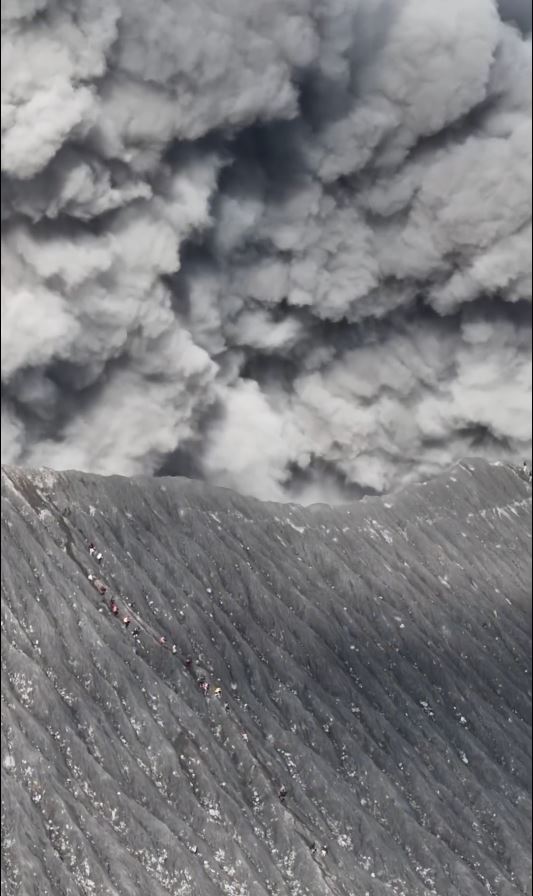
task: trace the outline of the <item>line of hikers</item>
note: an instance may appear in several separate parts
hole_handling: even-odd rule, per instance
[[[187,657],[184,662],[184,666],[194,678],[203,694],[207,697],[211,693],[211,685],[204,674],[196,675],[192,657]],[[87,578],[100,595],[105,598],[108,591],[107,585],[90,571]],[[88,546],[89,554],[101,566],[103,559],[103,553],[96,549],[95,545],[92,541]],[[310,852],[315,857],[319,855],[323,857],[327,856],[327,846],[320,846],[313,842],[310,846]],[[112,596],[108,603],[109,610],[116,619],[120,616],[120,608]],[[278,798],[281,804],[284,804],[288,795],[288,790],[283,784],[278,791]],[[141,628],[138,624],[131,631],[133,639],[140,642]],[[127,630],[130,626],[133,618],[127,613],[121,619],[122,623]],[[168,644],[165,636],[161,635],[158,640],[159,645],[168,650]],[[215,697],[220,698],[222,694],[221,686],[217,686],[212,691]],[[177,645],[171,644],[170,651],[175,656],[178,652]],[[241,731],[242,738],[248,742],[248,733]],[[227,713],[230,709],[229,704],[225,702],[224,707]],[[129,603],[130,608],[134,610],[134,605]]]
[[[184,665],[194,678],[203,694],[207,697],[211,690],[210,684],[204,674],[196,675],[193,659],[188,657],[184,660]],[[108,591],[107,585],[90,571],[87,576],[89,581],[100,595],[105,598]],[[103,559],[103,553],[97,549],[94,543],[90,542],[88,546],[89,555],[101,566]],[[314,841],[309,847],[312,855],[325,857],[329,851],[325,845],[320,846]],[[120,608],[112,596],[108,603],[109,610],[116,619],[120,616]],[[285,803],[289,792],[283,784],[278,791],[278,798],[281,804]],[[139,643],[141,632],[141,626],[135,625],[131,632],[133,638]],[[162,635],[158,638],[154,638],[160,646],[169,650],[166,636]],[[127,613],[121,619],[122,623],[127,630],[130,626],[133,618]],[[218,686],[212,690],[214,697],[220,698],[222,694],[222,687]],[[171,644],[170,651],[175,656],[178,652],[177,645]],[[241,730],[242,737],[247,741],[249,734]],[[223,708],[227,711],[231,710],[229,704],[225,703]],[[134,604],[127,604],[132,609],[136,608]]]
[[[98,593],[105,599],[108,591],[107,585],[90,571],[87,577],[89,581]],[[103,558],[103,553],[96,548],[94,542],[90,542],[88,547],[89,555],[101,565]],[[210,692],[210,685],[205,676],[201,675],[196,680],[203,694],[207,697]],[[177,645],[173,644],[169,647],[165,636],[161,635],[158,640],[159,645],[165,649],[169,650],[173,655],[177,655],[178,651]],[[120,610],[118,605],[112,596],[108,603],[109,610],[116,619],[120,616]],[[184,664],[188,671],[195,677],[193,659],[189,657],[185,660]],[[132,637],[140,643],[141,627],[137,624],[131,631]],[[121,619],[122,623],[127,630],[130,626],[133,618],[127,613]],[[212,692],[214,696],[219,697],[222,695],[222,689],[217,685]],[[225,708],[229,709],[229,705],[226,703]]]

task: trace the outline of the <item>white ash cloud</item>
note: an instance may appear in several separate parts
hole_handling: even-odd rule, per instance
[[[515,457],[531,453],[531,19],[525,2],[505,0],[239,0],[84,0],[76,5],[55,0],[7,1],[2,11],[2,459],[9,462],[127,473],[191,470],[213,482],[272,499],[334,499],[368,490],[382,491],[436,471],[466,453]]]

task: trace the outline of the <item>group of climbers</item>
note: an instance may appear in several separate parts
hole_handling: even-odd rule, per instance
[[[211,693],[211,686],[205,675],[201,673],[197,676],[195,673],[193,660],[190,656],[184,660],[184,666],[193,676],[203,694],[207,697]],[[106,596],[108,588],[102,580],[96,577],[93,573],[89,571],[88,580],[102,597]],[[88,546],[89,555],[101,566],[103,559],[103,553],[97,549],[94,543],[90,542]],[[327,846],[319,847],[316,843],[312,843],[309,848],[313,856],[320,855],[324,858],[327,854]],[[120,608],[112,596],[108,604],[109,610],[116,618],[120,616]],[[284,804],[288,795],[288,790],[283,784],[278,791],[279,803]],[[131,631],[132,637],[137,643],[140,639],[141,627],[137,624]],[[132,621],[131,617],[127,612],[121,620],[125,628],[129,628]],[[166,635],[161,635],[158,640],[159,645],[168,650]],[[220,698],[222,694],[221,686],[216,686],[212,692],[216,698]],[[176,655],[178,651],[176,644],[172,644],[170,649],[172,654]],[[128,605],[132,611],[136,610],[135,604],[131,601]],[[248,741],[248,735],[245,731],[241,733],[244,740]],[[225,703],[224,708],[227,713],[230,708],[229,703]],[[524,462],[524,470],[531,476]]]
[[[91,572],[88,575],[88,580],[102,597],[106,596],[108,589],[104,583]],[[89,555],[100,564],[103,562],[103,553],[96,548],[94,542],[90,542],[88,546]],[[210,685],[205,676],[201,675],[196,680],[201,691],[207,697],[210,692]],[[159,645],[167,650],[169,649],[173,655],[177,655],[178,651],[177,645],[173,644],[169,648],[166,636],[162,634],[158,640]],[[109,610],[116,619],[120,616],[120,610],[118,605],[113,597],[111,597],[108,604]],[[136,626],[132,629],[131,633],[136,642],[139,642],[141,631],[140,626]],[[125,628],[128,629],[133,619],[127,612],[121,620]],[[189,671],[193,672],[193,661],[189,656],[185,661],[185,666]],[[213,691],[214,696],[221,697],[222,690],[218,685]],[[131,601],[128,605],[131,611],[135,609],[135,606]]]
[[[197,676],[194,669],[194,665],[192,657],[186,657],[184,664],[185,668],[192,674],[204,696],[208,697],[211,692],[211,686],[205,675],[201,673]],[[88,576],[89,581],[104,598],[108,590],[106,585],[91,572]],[[327,846],[318,846],[314,841],[310,846],[310,852],[315,858],[319,855],[324,858],[327,854]],[[89,553],[100,565],[103,560],[103,553],[97,550],[92,541],[89,545]],[[281,804],[285,804],[288,794],[287,786],[281,785],[278,791],[278,798]],[[120,615],[120,609],[112,596],[109,601],[109,609],[116,618]],[[132,636],[138,643],[141,631],[140,626],[135,626],[132,630]],[[127,613],[121,619],[126,630],[131,625],[131,617]],[[168,650],[166,635],[161,635],[158,640],[159,645]],[[222,694],[221,686],[216,686],[212,692],[216,698],[220,698]],[[173,655],[178,654],[178,647],[173,643],[170,648]],[[248,741],[248,735],[245,731],[241,731],[241,735],[245,741]],[[230,708],[229,703],[225,703],[224,708],[227,713]],[[129,603],[131,610],[135,610],[135,604]],[[527,469],[526,463],[523,469]]]
[[[107,595],[108,588],[102,580],[98,578],[90,571],[87,577],[90,582],[98,593],[103,597]],[[96,548],[94,542],[90,542],[88,547],[89,555],[100,564],[103,562],[103,553]],[[113,597],[111,597],[108,604],[109,610],[116,619],[120,616],[120,610],[118,605]],[[125,628],[128,629],[132,621],[132,617],[126,612],[121,620]],[[132,637],[138,641],[141,631],[140,626],[136,626],[132,631]],[[160,645],[167,647],[166,639],[163,635],[159,640]],[[177,649],[176,645],[172,645],[172,653],[177,653]],[[129,606],[132,611],[135,608],[132,602]]]

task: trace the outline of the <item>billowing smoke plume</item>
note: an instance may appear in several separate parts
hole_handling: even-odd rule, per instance
[[[395,486],[472,453],[526,457],[531,439],[531,44],[528,5],[515,0],[342,0],[4,0],[2,15],[2,304],[3,460],[107,472],[185,472],[267,498],[328,499]]]

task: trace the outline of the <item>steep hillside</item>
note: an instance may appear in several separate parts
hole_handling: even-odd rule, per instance
[[[78,473],[29,472],[5,467],[2,476],[2,893],[6,896],[340,896],[509,896],[531,893],[530,832],[530,688],[531,488],[512,467],[475,461],[460,464],[444,477],[386,500],[373,498],[339,508],[265,504],[186,480],[102,478]],[[104,599],[87,578],[91,571],[109,587]],[[104,554],[101,566],[87,552],[91,540]],[[109,597],[116,599],[118,616],[109,611]],[[211,687],[206,697],[199,686],[203,678]]]

